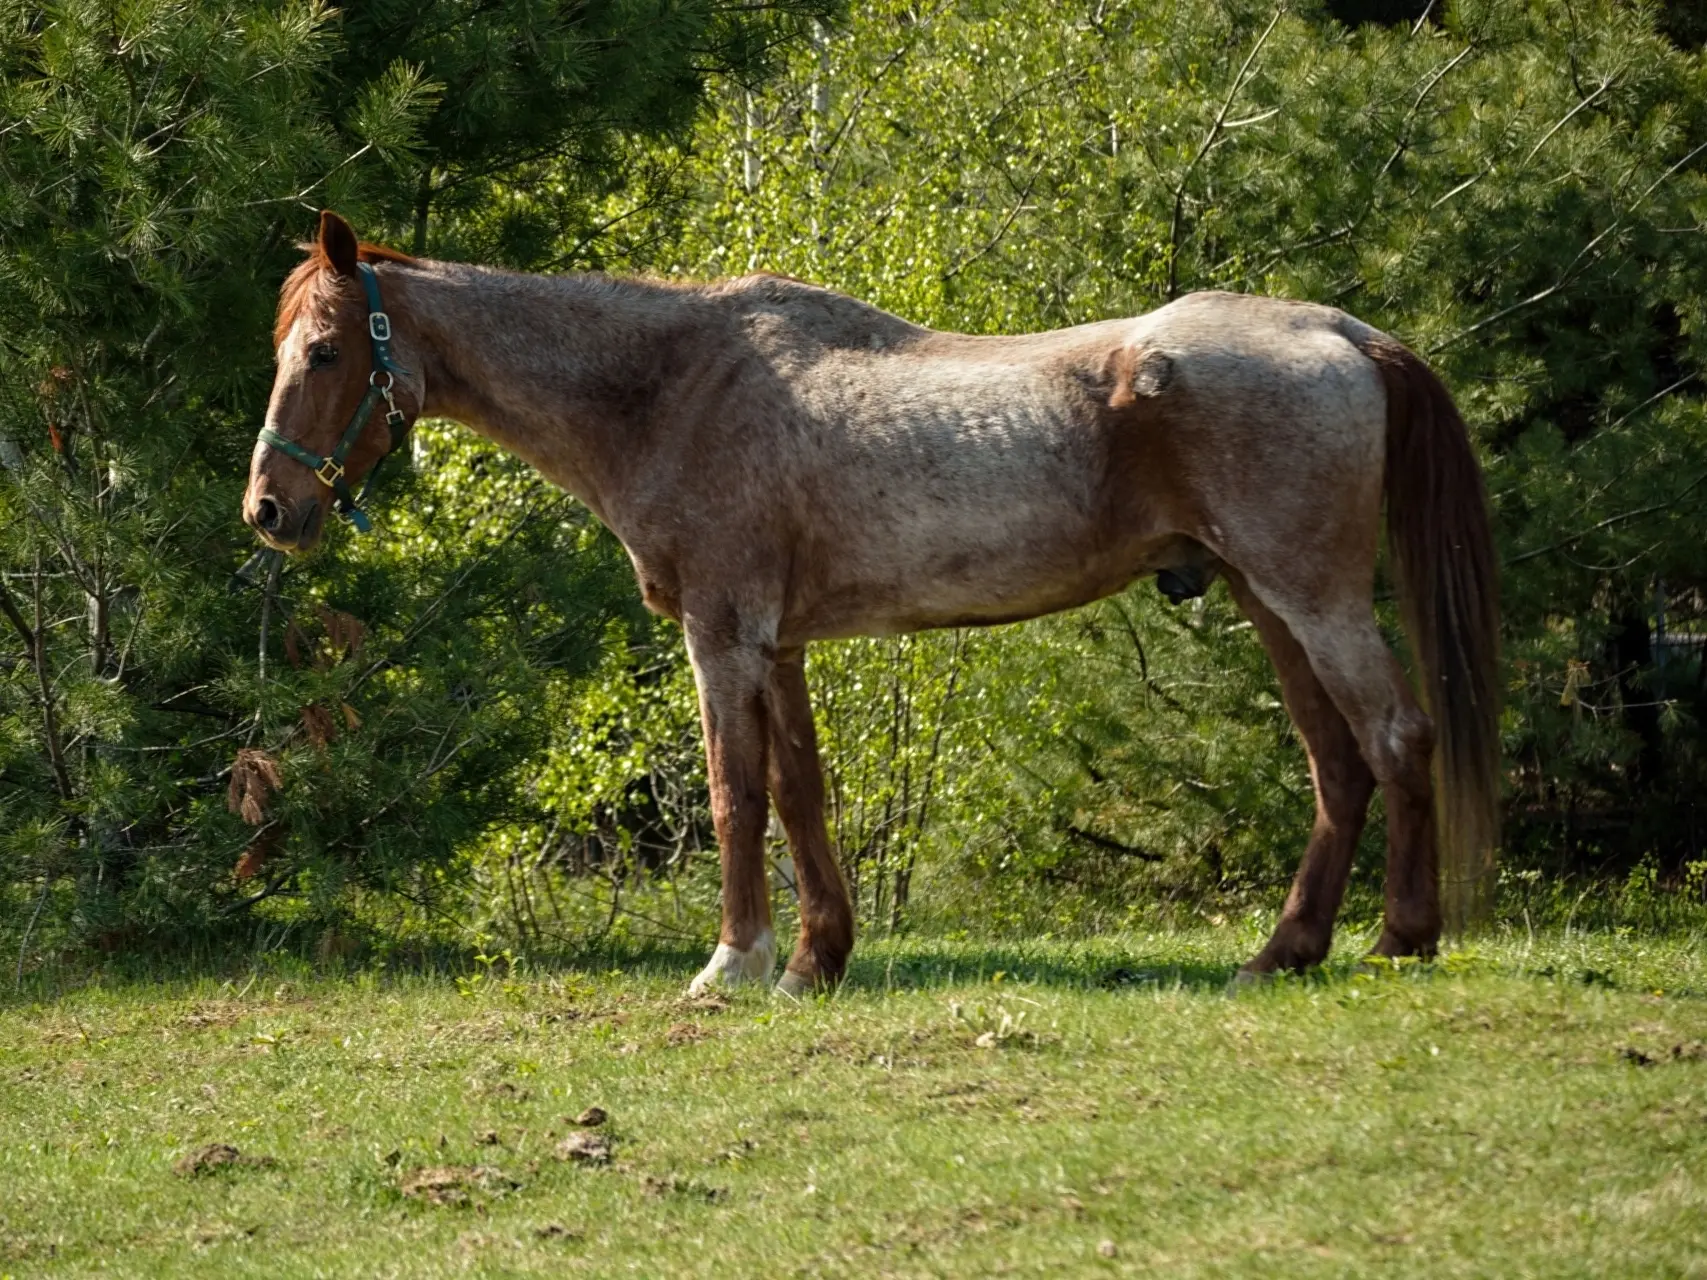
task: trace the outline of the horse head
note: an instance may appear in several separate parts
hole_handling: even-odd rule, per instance
[[[421,362],[406,335],[392,331],[392,318],[381,303],[378,276],[371,263],[410,263],[404,254],[359,241],[348,223],[330,211],[322,212],[318,237],[282,287],[274,336],[277,367],[265,421],[256,444],[243,505],[243,518],[274,549],[309,550],[320,540],[328,509],[336,509],[360,529],[368,527],[353,487],[402,441],[422,402]]]

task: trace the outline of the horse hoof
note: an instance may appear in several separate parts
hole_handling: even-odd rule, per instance
[[[1369,953],[1378,965],[1411,960],[1426,962],[1436,959],[1438,931],[1418,935],[1414,940],[1409,940],[1394,932],[1391,927],[1386,927]]]
[[[1226,989],[1227,996],[1236,995],[1242,992],[1273,985],[1278,979],[1277,973],[1270,971],[1260,971],[1247,968],[1238,969],[1228,983]]]
[[[795,1001],[801,1001],[813,994],[816,984],[810,977],[786,969],[774,988],[776,994]]]
[[[689,986],[689,995],[696,996],[717,988],[733,988],[749,982],[765,983],[774,969],[776,954],[774,935],[767,929],[756,939],[752,948],[743,951],[723,942],[718,945],[707,965]]]

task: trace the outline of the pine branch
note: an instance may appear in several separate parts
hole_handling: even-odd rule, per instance
[[[5,583],[0,577],[0,608],[26,643],[38,684],[38,700],[42,712],[45,744],[61,799],[68,803],[74,798],[74,790],[65,761],[51,679],[47,671],[44,629],[40,626],[39,565],[38,559],[38,597],[36,606],[38,625],[31,628]]]
[[[1549,545],[1523,553],[1504,562],[1508,568],[1573,546],[1597,532],[1676,507],[1707,481],[1707,471],[1691,481],[1669,499],[1610,516],[1579,532]]]
[[[1433,356],[1468,337],[1565,290],[1578,279],[1578,269],[1601,243],[1623,227],[1657,189],[1699,155],[1707,151],[1707,142],[1703,142],[1668,168],[1645,189],[1637,199],[1605,228],[1586,243],[1551,285],[1494,313],[1431,347],[1427,354]]]
[[[1369,198],[1357,214],[1339,228],[1278,249],[1253,274],[1258,278],[1263,277],[1279,262],[1295,253],[1322,247],[1353,236],[1363,226],[1378,207],[1382,182],[1411,145],[1413,127],[1426,100],[1447,75],[1476,50],[1476,44],[1470,43],[1455,56],[1426,77],[1406,113],[1393,149],[1371,182]],[[1463,190],[1477,179],[1472,179],[1442,197],[1440,203]]]
[[[1153,863],[1160,863],[1166,861],[1165,856],[1094,833],[1069,823],[1064,829],[1066,834],[1100,849],[1127,857],[1131,857]]]
[[[1245,85],[1257,56],[1288,9],[1282,3],[1246,57],[1200,146],[1182,174],[1174,192],[1169,235],[1169,255],[1166,297],[1171,300],[1178,296],[1178,260],[1186,189],[1196,169],[1224,132],[1228,113],[1239,92]]]

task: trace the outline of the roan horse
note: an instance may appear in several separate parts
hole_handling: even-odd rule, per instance
[[[823,822],[824,791],[803,662],[811,640],[1017,620],[1097,600],[1154,571],[1165,591],[1195,593],[1218,571],[1261,635],[1310,758],[1317,802],[1315,828],[1273,936],[1242,974],[1306,968],[1324,958],[1375,785],[1384,788],[1389,843],[1381,956],[1431,955],[1442,930],[1440,866],[1461,892],[1490,866],[1497,822],[1497,581],[1482,479],[1459,414],[1437,376],[1397,341],[1330,307],[1222,293],[1186,296],[1150,314],[1022,337],[973,337],[927,330],[835,292],[770,275],[692,286],[581,275],[541,277],[417,259],[359,242],[345,221],[326,212],[309,255],[284,284],[275,335],[277,374],[244,503],[244,518],[276,549],[312,548],[333,504],[332,478],[354,483],[392,446],[368,388],[389,392],[395,427],[427,414],[458,420],[489,437],[583,501],[628,548],[648,607],[682,623],[699,691],[723,887],[721,941],[693,987],[769,979],[776,961],[763,848],[769,795],[786,830],[798,874],[801,931],[779,987],[794,994],[840,979],[853,945],[854,917]],[[1434,718],[1424,712],[1372,618],[1373,581],[1384,498],[1395,582]],[[349,422],[345,477],[323,466]],[[1441,796],[1439,857],[1431,761],[1437,747]],[[368,318],[382,292],[389,321]]]

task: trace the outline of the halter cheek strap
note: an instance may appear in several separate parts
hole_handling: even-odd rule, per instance
[[[372,489],[381,462],[405,441],[411,424],[396,404],[393,391],[397,375],[409,372],[395,361],[390,350],[392,331],[388,314],[384,311],[377,276],[370,264],[358,263],[358,273],[367,301],[367,326],[372,356],[372,372],[363,398],[335,448],[329,455],[319,455],[265,427],[258,432],[260,440],[313,470],[320,479],[335,491],[335,509],[359,531],[365,533],[371,529],[371,522],[360,506]],[[353,494],[345,477],[345,461],[381,400],[387,405],[386,423],[391,437],[386,451],[371,470],[360,495]]]

